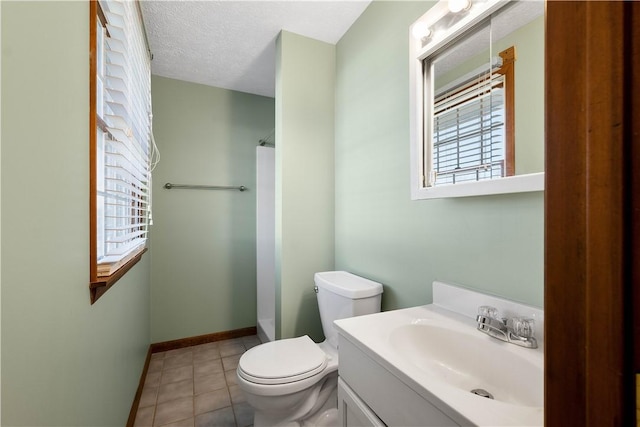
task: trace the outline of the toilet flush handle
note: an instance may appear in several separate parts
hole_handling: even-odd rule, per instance
[[[318,293],[319,290],[317,285],[315,285],[314,288],[314,292],[317,293]]]

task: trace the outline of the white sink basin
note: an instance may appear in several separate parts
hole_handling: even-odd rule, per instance
[[[543,348],[541,340],[537,349],[528,349],[500,341],[477,330],[474,319],[431,305],[416,307],[339,320],[335,324],[340,334],[377,363],[453,420],[459,425],[496,426],[543,426]],[[494,400],[471,393],[472,389],[484,389],[493,395]]]
[[[485,336],[473,329],[457,327],[450,322],[421,319],[412,324],[399,326],[392,331],[389,338],[392,349],[418,369],[452,386],[468,392],[479,389],[489,392],[495,400],[517,405],[536,407],[543,407],[543,374],[541,366],[537,366],[516,353],[505,351],[504,347],[511,344],[488,341]]]

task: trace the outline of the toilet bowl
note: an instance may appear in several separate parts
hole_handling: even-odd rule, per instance
[[[237,370],[238,384],[255,412],[254,427],[277,426],[334,426],[338,424],[337,413],[337,388],[338,366],[337,335],[333,325],[333,320],[379,312],[383,285],[343,271],[315,273],[314,279],[322,325],[326,340],[317,344],[307,336],[279,340],[256,346],[244,353],[239,362]]]

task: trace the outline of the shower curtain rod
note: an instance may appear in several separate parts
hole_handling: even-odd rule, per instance
[[[188,185],[167,183],[164,186],[165,189],[190,189],[213,190],[238,190],[242,192],[248,189],[244,186],[220,186],[198,185]]]

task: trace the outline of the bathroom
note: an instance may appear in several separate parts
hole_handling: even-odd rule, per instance
[[[90,305],[87,287],[89,258],[88,189],[88,5],[84,2],[1,2],[2,25],[2,425],[123,425],[127,418],[150,343],[255,326],[255,193],[255,147],[278,120],[274,98],[237,93],[161,77],[153,77],[154,117],[163,119],[153,127],[163,157],[154,176],[154,222],[148,254],[94,305]],[[315,340],[323,339],[313,287],[313,273],[326,270],[346,270],[384,284],[383,311],[430,303],[432,281],[439,279],[542,307],[544,299],[545,208],[543,192],[420,201],[411,201],[409,187],[409,154],[408,27],[432,5],[428,2],[373,2],[334,47],[289,34],[285,40],[295,52],[286,64],[294,73],[310,66],[308,58],[321,55],[335,62],[335,72],[321,81],[282,80],[290,86],[288,106],[294,113],[305,99],[305,89],[334,93],[334,99],[315,98],[318,113],[310,120],[300,116],[280,123],[292,139],[283,141],[279,241],[280,282],[276,334],[280,339],[308,333]],[[164,182],[246,185],[251,191],[213,193],[163,190]]]

